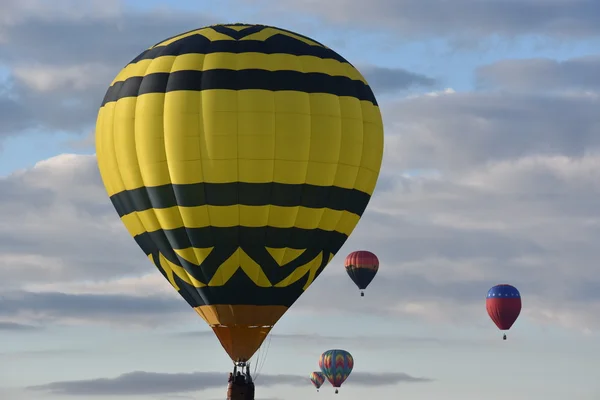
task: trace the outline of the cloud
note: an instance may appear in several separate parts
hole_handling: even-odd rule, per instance
[[[164,298],[157,296],[142,297],[119,295],[80,294],[76,295],[57,292],[51,293],[13,292],[5,292],[0,297],[0,318],[23,318],[39,322],[66,321],[94,321],[98,323],[106,323],[117,321],[127,324],[165,323],[165,317],[173,313],[189,311],[184,302],[171,298]]]
[[[11,322],[4,322],[0,321],[0,332],[5,331],[17,331],[21,332],[26,331],[34,331],[39,329],[39,327],[31,325],[26,324],[22,324]],[[2,312],[1,310],[0,313]]]
[[[596,111],[598,107],[598,98],[587,96],[547,95],[535,93],[522,94],[501,92],[468,92],[464,93],[451,93],[435,96],[420,96],[389,103],[382,106],[387,129],[384,171],[413,169],[440,170],[445,174],[482,167],[486,164],[508,160],[514,160],[531,155],[559,155],[577,158],[598,150],[600,143],[597,127],[600,122],[600,115]]]
[[[354,28],[387,29],[397,31],[406,37],[417,36],[469,36],[479,38],[484,36],[501,35],[509,36],[520,35],[546,35],[556,37],[597,37],[600,32],[600,6],[595,0],[553,1],[528,0],[520,1],[490,0],[486,1],[460,0],[449,2],[442,0],[374,0],[367,3],[357,0],[334,0],[324,3],[314,0],[286,0],[278,3],[277,11],[289,13],[290,7],[308,14],[321,17],[328,22],[345,25]],[[268,8],[270,4],[263,1],[264,7]]]
[[[594,55],[560,61],[544,58],[504,60],[478,68],[477,77],[480,85],[520,91],[534,91],[538,92],[557,91],[585,91],[589,93],[596,93],[600,88],[600,78],[597,73],[600,66],[600,56]]]
[[[164,38],[202,25],[216,22],[207,14],[159,10],[141,11],[123,10],[118,1],[104,2],[95,1],[84,3],[64,0],[55,2],[50,6],[42,1],[7,2],[7,11],[0,20],[0,68],[6,69],[8,74],[0,83],[0,137],[33,130],[69,132],[79,134],[90,130],[95,121],[97,110],[108,86],[120,69],[144,49]]]
[[[53,394],[68,395],[82,395],[93,396],[97,395],[114,396],[118,395],[128,396],[195,392],[215,388],[223,388],[227,386],[227,374],[212,372],[178,373],[171,374],[138,371],[124,374],[114,378],[101,378],[89,380],[54,382],[43,385],[28,387],[32,390],[47,391]],[[384,373],[380,374],[359,372],[353,372],[346,383],[355,385],[370,386],[392,385],[405,382],[430,382],[430,378],[416,378],[404,373]],[[309,385],[306,376],[280,374],[276,375],[261,374],[257,386],[266,387],[281,385],[304,386]]]
[[[424,75],[408,71],[401,68],[389,68],[374,66],[368,66],[360,69],[372,88],[376,95],[392,93],[414,87],[432,87],[438,83],[435,79]]]

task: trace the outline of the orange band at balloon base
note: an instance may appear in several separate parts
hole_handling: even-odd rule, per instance
[[[195,310],[211,327],[224,348],[234,362],[247,362],[260,347],[274,325],[289,308],[282,306],[238,305],[207,305],[194,308]]]

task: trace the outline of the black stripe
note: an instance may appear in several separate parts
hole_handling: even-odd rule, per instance
[[[254,206],[272,205],[287,207],[299,206],[316,209],[325,208],[342,211],[347,211],[361,216],[366,208],[371,196],[364,192],[354,189],[347,189],[334,186],[325,187],[307,184],[255,183],[236,182],[220,184],[210,183],[203,183],[180,185],[171,184],[153,187],[146,187],[120,192],[111,196],[111,200],[120,217],[136,211],[140,212],[154,208],[167,208],[176,206],[189,207],[208,205],[219,206],[241,205]]]
[[[226,26],[222,25],[215,25],[210,27],[212,29],[217,32],[228,36],[234,39],[238,40],[243,38],[247,36],[261,31],[267,27],[258,25],[252,25],[245,28],[241,30],[236,30],[229,27],[230,26],[236,26],[234,25],[230,25]]]
[[[344,63],[349,63],[346,59],[334,51],[325,47],[310,45],[304,42],[283,34],[276,34],[264,41],[246,40],[239,41],[233,40],[220,40],[212,41],[198,33],[181,39],[164,46],[157,47],[146,50],[136,57],[129,63],[135,63],[142,60],[148,59],[152,59],[163,56],[177,56],[185,54],[207,54],[224,52],[237,54],[252,52],[266,54],[287,54],[299,56],[312,56],[324,59],[332,59]]]
[[[322,73],[305,73],[298,71],[271,71],[255,69],[236,70],[220,69],[197,71],[186,70],[170,73],[154,73],[141,77],[131,77],[124,81],[116,82],[109,88],[102,102],[102,106],[109,102],[117,101],[122,98],[131,97],[149,93],[163,93],[186,90],[191,91],[198,91],[216,89],[242,90],[251,89],[260,89],[272,91],[296,91],[308,93],[327,93],[339,96],[348,96],[371,102],[372,104],[377,105],[375,97],[369,86],[361,81],[342,76],[332,76]]]
[[[330,253],[336,254],[347,239],[347,235],[334,231],[326,231],[319,229],[260,227],[253,228],[236,226],[232,227],[179,228],[167,230],[161,230],[143,233],[134,237],[137,243],[147,255],[153,253],[156,248],[168,259],[176,264],[180,264],[173,249],[185,249],[191,247],[205,248],[227,246],[233,246],[251,249],[258,247],[305,249],[315,249],[324,250]]]

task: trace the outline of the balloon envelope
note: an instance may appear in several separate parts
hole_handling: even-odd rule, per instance
[[[377,273],[379,266],[379,261],[376,255],[368,251],[361,250],[350,253],[346,258],[345,263],[345,268],[347,273],[360,290],[366,289]]]
[[[515,287],[507,284],[501,284],[493,287],[489,290],[486,299],[486,307],[488,314],[492,320],[500,330],[509,330],[519,316],[522,306],[520,293]]]
[[[96,129],[96,151],[102,180],[119,217],[146,255],[178,292],[211,327],[233,361],[246,361],[254,354],[276,322],[318,276],[347,239],[358,222],[374,190],[381,164],[383,147],[383,124],[375,97],[361,73],[337,53],[314,40],[286,30],[260,25],[214,25],[181,34],[156,44],[137,56],[117,75],[107,91],[98,114]]]
[[[354,363],[352,355],[348,351],[337,349],[333,349],[325,352],[320,356],[319,362],[319,366],[322,372],[334,388],[339,388],[348,377],[352,371]]]
[[[313,385],[318,389],[321,387],[325,380],[326,379],[322,372],[315,371],[310,374],[310,379]]]

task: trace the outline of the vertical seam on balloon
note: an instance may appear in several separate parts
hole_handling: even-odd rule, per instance
[[[241,247],[241,231],[242,227],[240,197],[240,167],[239,150],[240,118],[241,115],[240,110],[240,90],[235,90],[236,104],[236,112],[235,116],[236,120],[236,153],[237,175],[236,179],[237,183],[236,192],[236,205],[238,213],[237,242],[237,251],[236,249],[238,267],[233,274],[240,273],[240,272],[247,275],[245,271],[242,267],[242,262],[241,251],[243,251]],[[241,87],[239,84],[239,63],[240,57],[234,57],[235,63],[235,71],[236,87]],[[235,320],[235,315],[233,306],[231,304],[229,307],[234,320]],[[239,45],[239,41],[234,38],[236,45]],[[217,270],[221,272],[221,269]],[[220,275],[223,275],[222,271]]]
[[[169,70],[169,72],[165,89],[164,99],[162,108],[163,114],[162,119],[163,141],[165,149],[165,159],[167,171],[171,185],[169,185],[170,190],[177,203],[176,209],[183,227],[186,232],[185,238],[186,242],[185,244],[192,248],[192,253],[195,255],[192,244],[187,233],[187,228],[181,210],[179,200],[175,191],[170,171],[171,170],[169,160],[168,153],[166,149],[166,137],[167,125],[165,119],[166,115],[167,95],[167,90],[170,78],[171,78],[177,56],[175,56]],[[193,298],[197,299],[199,296],[201,299],[200,288],[196,288],[192,285],[184,285],[188,294]],[[193,277],[183,265],[182,257],[175,251],[174,252],[183,270],[191,281],[193,281]],[[171,242],[165,234],[169,243],[173,247]],[[148,65],[150,66],[154,61],[154,60]],[[165,49],[170,46],[168,44]],[[207,284],[207,281],[202,283]]]
[[[204,170],[204,166],[202,154],[202,146],[201,141],[206,139],[206,132],[204,112],[204,92],[202,89],[202,83],[201,81],[199,96],[200,96],[199,109],[197,113],[198,117],[198,144],[200,167],[200,173],[202,177],[202,189],[204,193],[204,198],[207,205],[207,215],[209,231],[212,239],[213,252],[217,247],[214,241],[215,236],[210,216],[210,206],[208,205],[207,188],[206,175]],[[207,295],[210,296],[211,286],[210,288],[208,278],[201,265],[199,265],[199,273],[203,276],[207,286],[199,293],[205,305],[209,305],[209,301],[207,301]],[[204,65],[207,57],[201,57],[200,68],[204,72]],[[205,52],[208,53],[213,42],[209,41]],[[217,320],[221,320],[219,319],[216,307],[214,311],[217,316]],[[204,291],[208,292],[205,295]]]
[[[136,159],[140,173],[140,177],[144,186],[145,192],[149,203],[152,207],[150,210],[157,222],[159,222],[155,208],[155,205],[152,201],[151,197],[148,195],[146,182],[144,176],[141,172],[142,169],[140,163],[139,157],[137,153],[137,146],[133,146],[136,150]],[[194,299],[198,296],[194,296],[193,292],[197,292],[195,289],[192,293],[190,289],[191,285],[186,284],[178,285],[181,291],[187,292],[190,298]],[[143,76],[146,76],[146,73],[152,64],[161,57],[163,52],[169,46],[165,46],[165,48],[147,65]],[[173,245],[164,231],[161,226],[161,231],[160,233],[165,239],[173,249]],[[164,140],[165,123],[164,118],[164,112],[165,102],[163,99],[163,116],[162,120],[163,140]],[[138,100],[139,92],[142,86],[141,84],[138,88],[138,92],[136,98],[136,110],[138,105],[137,100]],[[165,148],[165,157],[167,172],[169,167]],[[190,275],[186,269],[182,268],[190,280],[192,280]],[[136,136],[135,121],[134,124],[134,144],[136,140]],[[179,255],[172,249],[180,263]],[[154,261],[160,265],[160,255],[159,259]],[[167,78],[167,88],[168,86],[168,81],[170,74]],[[137,112],[134,112],[134,120]],[[166,99],[166,89],[165,91],[165,101]],[[173,195],[175,196],[174,190]]]
[[[275,181],[275,164],[276,160],[277,138],[277,123],[276,92],[271,91],[271,97],[273,109],[272,117],[273,127],[273,148],[272,167],[271,182],[274,183]],[[268,243],[267,241],[267,237],[271,211],[272,211],[272,204],[269,204],[267,208],[267,219],[265,224],[264,235],[264,244]],[[272,201],[273,197],[274,184],[270,184],[270,193],[269,197]],[[272,309],[269,314],[269,320],[272,321],[274,320],[273,316],[275,312]],[[268,50],[270,45],[270,44],[267,38],[263,43]],[[282,262],[285,258],[285,249],[284,249]],[[278,260],[274,260],[277,265],[279,265]],[[269,279],[270,283],[274,286],[273,282]],[[274,324],[271,326],[271,329]]]
[[[119,163],[119,159],[117,156],[117,149],[115,137],[115,130],[116,120],[115,116],[119,102],[117,101],[115,104],[110,123],[112,124],[112,128],[111,132],[112,136],[112,144],[116,166],[116,171],[119,178],[125,191],[127,190],[123,177]],[[156,254],[152,254],[154,264],[158,270],[160,263],[159,253],[160,255],[159,247],[155,241],[153,240],[151,235],[147,235],[149,239],[154,245],[154,249],[153,249]],[[144,224],[142,220],[135,211],[135,216],[139,222],[141,226],[143,226],[146,232],[150,232]],[[132,134],[134,142],[134,150],[135,148],[135,109],[134,112],[134,125]],[[128,193],[127,198],[130,203],[132,203],[131,197]],[[123,86],[120,87],[119,92],[123,90]],[[147,193],[145,190],[146,196],[149,200]],[[137,104],[137,95],[136,97],[136,106]],[[139,166],[139,159],[138,161],[138,168]],[[157,257],[157,259],[153,258]],[[142,79],[143,81],[143,74]],[[137,152],[136,157],[137,159]]]

